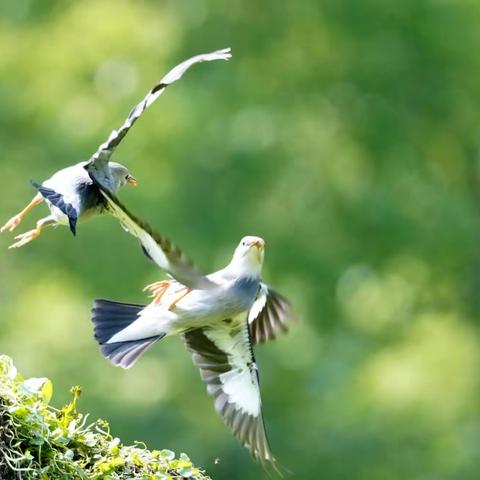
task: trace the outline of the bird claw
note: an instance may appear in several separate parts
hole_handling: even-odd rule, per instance
[[[35,229],[19,235],[18,235],[13,238],[18,241],[8,247],[10,249],[20,248],[33,240],[37,237],[38,237],[40,233],[39,230]]]
[[[167,279],[162,281],[158,281],[148,285],[143,289],[144,292],[147,291],[151,293],[150,297],[153,298],[152,303],[160,303],[161,298],[168,288],[170,283]]]
[[[144,287],[143,290],[144,292],[148,291],[151,292],[155,290],[158,290],[158,288],[163,287],[168,281],[166,280],[162,280],[164,281],[160,281],[154,282]]]
[[[170,286],[170,281],[166,280],[155,282],[144,287],[143,291],[147,291],[151,293],[150,297],[153,298],[152,303],[155,304],[159,304],[163,296]],[[168,306],[168,311],[174,308],[180,300],[182,300],[187,294],[191,292],[191,289],[186,287],[182,287],[174,293],[184,292]]]
[[[185,290],[185,292],[172,302],[168,308],[168,310],[172,310],[181,300],[189,294],[192,290],[193,289],[185,287],[176,292],[177,293],[178,293],[184,290]]]
[[[17,214],[5,223],[0,229],[0,233],[2,233],[6,231],[11,232],[19,225],[22,219],[22,215]]]
[[[165,280],[161,281],[158,281],[148,285],[143,288],[144,293],[145,292],[151,292],[153,297],[156,294],[160,291],[164,290],[165,288],[169,286],[169,281]]]

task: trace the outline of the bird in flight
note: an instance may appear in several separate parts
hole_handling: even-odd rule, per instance
[[[206,61],[219,60],[228,60],[231,56],[230,49],[224,49],[209,53],[197,55],[181,63],[168,72],[148,93],[143,100],[134,107],[121,127],[117,130],[113,130],[108,138],[86,162],[81,162],[58,171],[42,183],[31,182],[38,192],[27,206],[16,215],[9,220],[0,228],[0,232],[12,232],[20,223],[28,212],[38,205],[45,201],[50,211],[49,215],[37,221],[36,228],[15,237],[16,242],[8,248],[20,248],[39,236],[43,228],[47,226],[68,225],[73,235],[76,234],[77,221],[83,219],[106,212],[104,201],[86,169],[94,173],[96,180],[115,194],[125,184],[136,185],[137,181],[123,165],[110,161],[111,155],[135,122],[144,112],[165,90],[168,86],[180,79],[185,72],[194,64]]]
[[[100,345],[102,354],[115,365],[125,368],[131,368],[142,354],[164,337],[175,335],[181,336],[206,385],[209,395],[213,397],[216,410],[241,444],[248,448],[253,457],[265,466],[270,465],[277,469],[276,462],[268,442],[263,421],[258,372],[253,350],[253,345],[275,338],[279,332],[286,331],[294,318],[290,304],[286,299],[261,280],[265,243],[260,237],[246,236],[240,241],[229,264],[220,271],[204,276],[194,270],[178,249],[127,210],[112,193],[100,186],[100,190],[111,213],[118,219],[125,229],[137,238],[147,256],[170,274],[169,279],[154,283],[145,288],[153,294],[153,300],[148,306],[122,303],[106,300],[95,300],[92,312],[95,338]]]

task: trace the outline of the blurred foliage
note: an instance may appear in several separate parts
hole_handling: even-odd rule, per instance
[[[304,323],[279,341],[257,348],[266,422],[274,452],[295,478],[348,480],[477,479],[480,466],[480,295],[480,162],[480,81],[480,3],[466,0],[328,0],[223,2],[219,0],[152,1],[106,0],[102,1],[18,0],[0,4],[0,176],[2,180],[0,215],[6,221],[34,195],[28,179],[43,180],[59,168],[87,158],[151,86],[171,67],[191,54],[232,46],[233,60],[197,66],[159,100],[133,128],[114,158],[129,165],[141,184],[137,190],[124,188],[120,196],[131,208],[174,241],[206,272],[222,267],[243,234],[261,235],[268,243],[264,278],[292,300]],[[111,218],[102,218],[81,225],[74,240],[66,228],[49,231],[20,251],[6,251],[12,236],[0,237],[0,351],[13,356],[24,373],[48,375],[59,388],[58,401],[66,401],[67,387],[79,383],[85,387],[84,406],[95,417],[108,417],[124,440],[144,439],[150,448],[184,449],[215,478],[258,479],[262,474],[216,416],[198,374],[177,338],[152,349],[131,371],[116,370],[101,357],[93,338],[88,312],[94,296],[145,303],[142,286],[159,278],[159,272],[143,258],[135,242]],[[45,210],[42,205],[19,230],[26,231]]]
[[[122,445],[119,438],[110,436],[108,423],[101,419],[87,425],[88,415],[77,413],[77,402],[81,392],[80,387],[71,387],[72,401],[59,410],[49,405],[52,395],[53,386],[48,378],[33,378],[25,379],[18,372],[11,359],[4,355],[0,355],[0,473],[2,480],[65,480],[69,479],[76,480],[182,480],[188,478],[194,480],[209,480],[199,469],[193,466],[189,458],[183,452],[177,460],[173,451],[167,450],[157,450],[149,451],[141,445],[129,446]]]

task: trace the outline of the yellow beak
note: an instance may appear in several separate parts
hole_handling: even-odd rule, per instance
[[[260,240],[255,240],[251,245],[252,247],[255,246],[260,250],[264,250],[265,248],[265,244],[264,242]]]
[[[132,176],[129,176],[127,180],[127,183],[132,186],[136,187],[138,184],[137,180]]]
[[[256,254],[257,252],[257,259],[260,264],[262,262],[263,252],[265,248],[265,244],[264,242],[260,240],[257,240],[251,243],[251,247],[257,247]]]

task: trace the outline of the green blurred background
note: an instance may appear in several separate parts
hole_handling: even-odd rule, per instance
[[[267,427],[275,454],[300,479],[397,480],[478,479],[480,464],[480,247],[480,113],[480,3],[472,1],[366,0],[237,1],[204,0],[164,1],[57,1],[9,0],[0,4],[0,217],[3,223],[34,196],[28,179],[43,180],[60,168],[87,158],[153,84],[173,65],[194,54],[232,46],[234,59],[196,66],[143,116],[119,148],[114,159],[129,165],[140,183],[139,189],[123,189],[120,196],[131,208],[182,247],[205,272],[223,267],[243,234],[258,234],[268,241],[264,279],[290,297],[303,322],[277,342],[256,348]],[[20,251],[7,251],[13,235],[0,236],[0,352],[11,355],[24,375],[50,377],[55,385],[54,404],[61,405],[73,383],[83,386],[81,409],[111,421],[113,432],[125,441],[144,440],[149,447],[185,451],[215,479],[259,479],[264,475],[218,419],[198,374],[178,337],[161,342],[130,371],[113,368],[99,353],[88,316],[93,297],[145,303],[142,286],[162,277],[112,218],[105,217],[81,225],[76,240],[65,227],[49,232]],[[43,205],[20,226],[23,232],[47,211]]]

